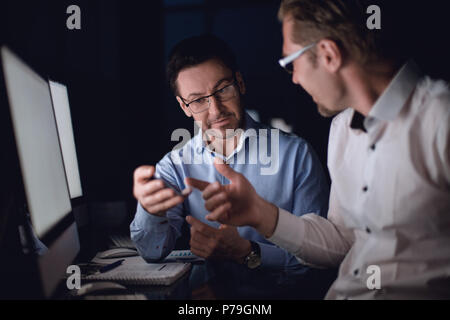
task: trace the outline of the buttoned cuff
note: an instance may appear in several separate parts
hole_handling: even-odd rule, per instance
[[[269,238],[266,239],[280,247],[285,249],[296,257],[299,262],[304,265],[314,267],[318,267],[302,259],[302,255],[301,251],[302,247],[305,227],[305,221],[300,217],[296,216],[281,208],[278,208],[279,211],[277,225],[275,229],[274,234]]]
[[[281,247],[294,254],[300,251],[300,246],[301,236],[303,233],[304,225],[299,217],[296,216],[281,208],[278,208],[279,211],[277,224],[275,230],[273,234],[268,240]]]
[[[285,256],[285,252],[277,246],[265,243],[258,242],[259,247],[260,245],[261,255],[261,267],[266,268],[280,268],[280,261],[285,261],[286,257]]]
[[[168,218],[165,216],[158,216],[148,213],[139,203],[138,206],[134,221],[135,226],[139,228],[144,229],[150,228],[158,230],[162,228],[162,229],[166,229],[168,226]]]

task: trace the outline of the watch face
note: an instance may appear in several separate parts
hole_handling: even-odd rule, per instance
[[[258,267],[261,263],[261,259],[259,255],[252,251],[248,257],[247,258],[247,267],[251,269],[254,269]]]

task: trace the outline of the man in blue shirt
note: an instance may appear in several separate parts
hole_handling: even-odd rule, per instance
[[[176,241],[181,235],[182,226],[186,221],[190,226],[190,249],[195,255],[208,259],[240,265],[247,270],[257,269],[288,273],[301,274],[308,270],[293,255],[269,242],[251,227],[233,227],[206,220],[207,211],[201,191],[188,188],[184,179],[188,177],[215,183],[227,184],[228,180],[217,172],[213,164],[214,158],[218,157],[227,162],[236,171],[244,175],[252,184],[261,197],[298,216],[313,212],[325,217],[328,207],[329,187],[319,160],[309,145],[300,138],[263,125],[253,120],[243,109],[243,96],[245,92],[245,85],[232,52],[224,42],[213,36],[200,36],[184,40],[175,47],[171,54],[168,66],[168,75],[171,86],[182,109],[188,117],[193,117],[200,131],[182,147],[167,154],[156,166],[143,166],[136,169],[134,176],[134,195],[138,201],[137,213],[130,227],[132,239],[142,257],[148,261],[155,261],[165,258],[174,248]],[[154,179],[155,170],[159,179]]]

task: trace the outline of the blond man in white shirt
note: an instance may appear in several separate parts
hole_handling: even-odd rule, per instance
[[[333,121],[331,126],[328,155],[328,165],[332,182],[328,220],[312,214],[296,217],[261,198],[247,180],[224,164],[216,164],[217,170],[231,181],[230,185],[209,184],[189,178],[188,184],[203,190],[206,207],[211,208],[208,219],[231,225],[248,225],[254,227],[269,240],[292,253],[303,263],[319,267],[340,266],[338,278],[327,293],[327,299],[431,299],[450,298],[450,92],[446,83],[423,76],[413,62],[404,60],[385,45],[390,42],[369,30],[361,33],[360,23],[365,13],[362,1],[354,0],[319,1],[315,0],[283,0],[279,13],[283,26],[283,52],[287,57],[279,63],[292,69],[292,81],[302,86],[318,104],[319,112],[326,116],[341,112]],[[281,185],[275,192],[283,192]]]

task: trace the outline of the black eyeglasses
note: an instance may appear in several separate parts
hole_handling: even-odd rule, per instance
[[[237,92],[235,85],[236,84],[236,80],[222,88],[217,90],[208,96],[204,96],[187,103],[184,98],[180,97],[185,105],[194,113],[200,113],[206,111],[210,106],[210,98],[213,96],[219,101],[223,102],[231,99],[235,97]]]

